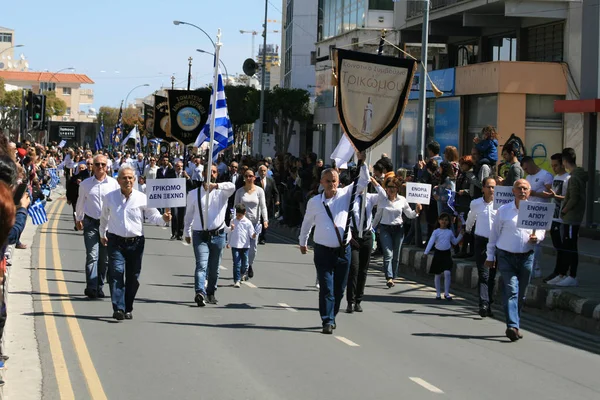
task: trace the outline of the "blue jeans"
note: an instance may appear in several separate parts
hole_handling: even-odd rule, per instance
[[[108,263],[108,254],[107,247],[100,245],[99,225],[99,221],[85,216],[83,222],[84,243],[86,250],[86,288],[96,291],[101,290],[104,284]]]
[[[248,268],[248,256],[249,248],[232,248],[233,268],[233,274],[234,282],[237,282],[241,280],[241,276],[247,272]]]
[[[380,239],[383,251],[384,265],[384,270],[386,279],[397,278],[404,233],[403,225],[381,225],[380,227]]]
[[[338,258],[337,249],[333,249],[319,244],[315,244],[314,249],[314,261],[317,271],[317,277],[320,285],[319,296],[319,310],[323,325],[335,323],[335,317],[339,311],[341,302],[346,288],[351,259],[351,247],[348,245],[345,250],[344,258]]]
[[[225,237],[225,233],[215,236],[205,237],[201,231],[193,231],[192,236],[192,242],[194,250],[195,260],[195,293],[214,295],[216,291],[219,274],[219,266],[221,262],[223,248],[225,247],[226,242]],[[205,290],[205,282],[208,276],[208,285]]]
[[[124,240],[118,236],[108,233],[108,252],[109,256],[108,271],[110,280],[111,296],[113,307],[113,311],[121,310],[127,312],[132,312],[136,294],[139,288],[139,276],[141,272],[142,259],[145,243],[145,239],[143,236],[131,241]]]
[[[534,252],[524,253],[510,253],[500,249],[496,250],[497,267],[502,277],[503,283],[503,304],[506,317],[507,327],[519,329],[520,323],[520,313],[523,303],[525,297],[526,289],[530,281],[533,266]]]

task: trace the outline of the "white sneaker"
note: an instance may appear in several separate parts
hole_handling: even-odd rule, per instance
[[[542,276],[542,272],[541,268],[538,267],[534,269],[534,278],[541,278]]]
[[[547,282],[546,283],[550,285],[555,285],[557,284],[566,278],[566,276],[561,276],[559,275],[554,278],[550,280]]]
[[[240,288],[241,286],[240,281],[236,281],[234,284],[235,289],[236,288]]]
[[[320,289],[320,285],[318,279],[315,281],[315,287],[318,289]]]
[[[574,287],[578,286],[578,282],[577,278],[573,278],[573,277],[568,276],[566,277],[558,283],[557,282],[556,286],[565,287]]]

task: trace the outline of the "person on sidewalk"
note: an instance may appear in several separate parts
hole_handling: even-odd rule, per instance
[[[514,201],[504,205],[499,208],[493,222],[487,249],[487,259],[485,263],[485,268],[493,268],[497,267],[502,277],[504,298],[503,302],[507,327],[505,334],[513,342],[524,337],[520,331],[520,314],[525,297],[526,289],[530,282],[532,271],[534,255],[534,246],[545,238],[545,231],[526,229],[517,227],[518,214],[520,202],[528,200],[531,187],[527,179],[518,179],[513,186]]]
[[[127,163],[120,166],[117,178],[120,188],[105,195],[100,220],[99,230],[102,244],[108,247],[108,270],[113,310],[113,318],[119,321],[126,319],[133,319],[133,305],[138,288],[145,242],[143,231],[143,226],[145,219],[151,224],[165,226],[171,219],[170,210],[161,215],[157,209],[147,207],[147,199],[144,194],[134,189],[136,178],[134,167]]]
[[[563,221],[563,243],[564,259],[563,268],[558,274],[569,274],[566,278],[557,283],[557,286],[566,287],[578,285],[577,275],[578,263],[578,235],[580,226],[582,222],[586,208],[586,195],[588,176],[587,172],[582,168],[576,166],[576,154],[574,148],[565,148],[562,152],[562,161],[565,168],[570,174],[569,182],[566,194],[562,205],[561,214]]]
[[[530,184],[531,188],[530,195],[530,201],[536,202],[549,203],[551,200],[550,195],[546,192],[552,188],[553,178],[551,174],[547,171],[542,169],[536,165],[532,157],[526,156],[520,161],[523,169],[527,175],[526,179]],[[540,265],[542,254],[542,245],[540,243],[535,246],[534,255],[533,278],[542,278],[542,271]]]
[[[466,232],[472,232],[475,224],[474,239],[475,258],[478,274],[479,310],[479,314],[482,318],[494,316],[491,307],[493,300],[493,295],[495,283],[496,268],[489,269],[484,266],[485,261],[487,257],[487,248],[492,226],[492,222],[497,212],[494,208],[494,193],[496,182],[493,177],[487,177],[482,181],[483,197],[473,200],[470,204],[470,209],[466,223]]]
[[[506,177],[498,176],[498,183],[504,186],[513,186],[516,181],[524,177],[524,172],[518,159],[516,153],[516,151],[511,144],[508,144],[503,147],[502,154],[505,163],[509,165],[508,170]]]
[[[225,216],[228,199],[235,191],[235,185],[230,182],[216,183],[218,173],[217,166],[213,164],[211,168],[211,178],[207,179],[208,168],[203,169],[204,184],[188,193],[184,226],[185,242],[193,245],[195,260],[195,301],[199,307],[204,307],[206,303],[217,304],[215,293],[217,289],[220,262],[222,257],[222,252],[226,245],[225,238]],[[208,215],[206,215],[206,199],[208,191]],[[208,275],[208,286],[204,286]]]
[[[363,164],[360,168],[358,181],[339,189],[339,173],[333,169],[325,169],[321,176],[321,184],[324,189],[323,193],[312,197],[308,202],[299,237],[300,250],[303,255],[308,252],[308,239],[312,228],[314,227],[314,261],[317,271],[319,283],[319,310],[323,326],[322,334],[332,334],[336,326],[336,319],[346,287],[351,258],[351,250],[349,245],[351,234],[348,226],[353,187],[357,187],[355,193],[360,193],[365,188],[369,181],[369,174],[367,166]],[[360,156],[359,165],[364,162],[364,155]]]
[[[556,261],[554,271],[544,279],[544,282],[552,285],[556,284],[565,278],[565,273],[561,274],[565,262],[563,246],[561,208],[567,189],[570,175],[563,166],[561,153],[557,153],[551,156],[551,165],[555,175],[553,179],[552,188],[545,192],[552,200],[555,205],[554,215],[550,231],[553,245],[556,251]]]
[[[247,280],[248,260],[248,253],[252,239],[256,239],[256,232],[253,224],[245,216],[246,212],[246,208],[242,203],[235,206],[236,216],[225,230],[228,235],[228,243],[227,247],[231,247],[233,263],[233,271],[234,287],[241,288],[241,280]]]
[[[86,250],[85,270],[86,276],[86,286],[84,293],[89,299],[104,298],[103,286],[105,281],[108,263],[108,249],[100,244],[100,219],[105,198],[108,193],[119,189],[118,181],[107,175],[107,158],[103,155],[95,155],[92,164],[92,176],[82,181],[79,186],[79,193],[76,202],[75,218],[77,230],[83,230],[84,243]]]

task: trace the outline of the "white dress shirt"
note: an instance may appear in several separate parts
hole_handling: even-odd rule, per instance
[[[303,221],[299,238],[300,245],[306,247],[311,229],[315,225],[314,238],[314,242],[320,245],[332,248],[337,248],[341,246],[334,230],[334,223],[329,217],[324,206],[324,203],[328,205],[335,222],[335,225],[343,241],[346,223],[351,199],[352,185],[342,188],[338,188],[335,195],[331,199],[326,199],[323,193],[315,196],[309,200]],[[367,168],[364,164],[361,168],[356,193],[360,193],[367,185],[369,181],[369,173]],[[351,237],[351,232],[349,231],[346,245]]]
[[[517,228],[518,210],[514,201],[500,207],[495,215],[489,240],[487,248],[487,261],[495,261],[496,248],[513,253],[526,253],[534,250],[535,244],[529,243],[529,238],[533,231],[531,229]],[[539,243],[545,239],[545,231],[537,229],[536,234]]]
[[[228,235],[229,243],[232,248],[239,249],[246,249],[250,248],[251,239],[256,233],[254,226],[248,218],[244,217],[241,219],[235,218],[231,220],[231,224],[233,224],[235,228],[227,227],[225,231],[229,234]]]
[[[237,182],[239,175],[238,173],[235,173],[230,176],[230,182],[235,184]]]
[[[462,233],[455,237],[454,232],[450,229],[443,229],[439,228],[434,230],[433,234],[430,238],[424,253],[426,255],[428,255],[434,245],[437,250],[444,251],[449,250],[453,245],[457,245],[461,241],[463,236]]]
[[[493,206],[493,200],[488,203],[486,203],[483,197],[471,201],[470,208],[466,223],[466,231],[471,232],[475,224],[475,235],[487,238],[489,239],[492,226],[493,219],[497,212]]]
[[[63,163],[65,168],[69,169],[74,168],[75,164],[73,160],[69,154],[67,154],[64,159]]]
[[[355,229],[359,232],[369,230],[373,227],[373,209],[378,202],[380,197],[378,193],[366,193],[367,201],[365,208],[365,212],[363,220],[360,219],[361,210],[362,206],[362,202],[363,194],[361,194],[356,198],[353,209],[354,220],[351,223],[351,228]]]
[[[124,196],[120,189],[110,192],[105,196],[100,219],[100,236],[106,239],[108,233],[127,238],[143,236],[143,224],[146,217],[150,224],[166,226],[166,222],[162,218],[162,216],[158,210],[154,208],[147,208],[147,197],[142,193],[134,189],[128,199]]]
[[[194,182],[195,181],[203,181],[203,171],[204,167],[205,166],[201,165],[196,166],[195,164],[190,167],[190,172],[188,172],[188,174]]]
[[[228,199],[235,191],[235,185],[227,182],[218,183],[218,188],[209,192],[209,200],[208,215],[206,215],[205,198],[206,200],[206,192],[202,186],[189,192],[187,196],[187,206],[184,221],[184,232],[187,232],[186,237],[191,237],[192,230],[197,231],[220,229],[224,225],[225,215],[227,207]],[[203,226],[204,222],[200,216],[198,201],[198,190],[201,190],[202,214],[207,219],[208,223],[207,230]]]
[[[113,168],[113,169],[115,172],[119,170],[121,162],[121,158],[115,158],[112,164]]]
[[[379,200],[377,206],[377,211],[374,222],[375,227],[379,224],[388,225],[403,225],[402,214],[403,213],[409,218],[413,219],[418,216],[417,212],[411,208],[405,197],[397,194],[395,201],[390,201],[383,188],[380,185],[377,189],[379,193]]]
[[[102,211],[104,198],[110,192],[120,189],[120,187],[116,179],[115,179],[107,175],[103,181],[98,181],[94,175],[82,181],[79,187],[79,195],[76,207],[76,221],[82,221],[86,215],[94,219],[100,219]]]

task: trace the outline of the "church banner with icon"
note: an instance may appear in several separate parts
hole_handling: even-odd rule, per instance
[[[170,137],[170,132],[169,111],[168,102],[166,97],[155,95],[153,128],[152,131],[154,136],[160,139],[169,141],[173,141],[173,138]]]
[[[154,107],[144,103],[143,105],[144,107],[144,128],[145,126],[146,135],[151,135],[153,134],[154,122]]]
[[[335,72],[337,80],[337,109],[340,122],[356,150],[362,151],[376,145],[383,140],[396,129],[402,117],[417,66],[415,61],[346,50],[335,49]]]
[[[208,110],[210,98],[210,91],[196,91],[174,90],[168,90],[169,115],[171,116],[171,136],[185,144],[194,143],[198,135],[203,128],[208,118]]]

